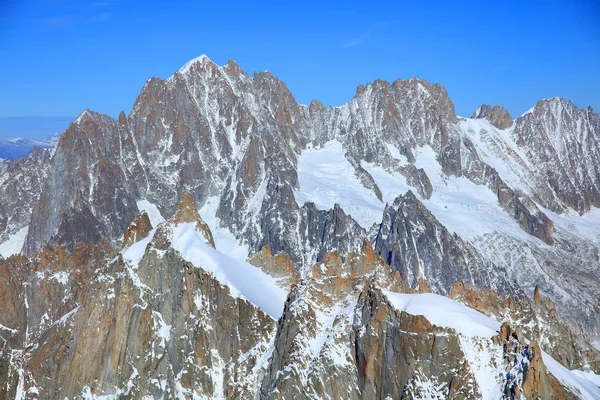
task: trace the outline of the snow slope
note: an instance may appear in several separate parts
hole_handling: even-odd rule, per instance
[[[340,142],[335,139],[326,143],[322,148],[316,149],[310,147],[303,151],[298,161],[298,176],[300,189],[293,192],[297,203],[301,206],[306,202],[312,202],[321,210],[331,209],[337,203],[365,229],[369,229],[375,222],[380,221],[383,213],[384,205],[376,196],[374,192],[364,187],[359,179],[355,174],[354,168],[345,157],[345,152]]]
[[[251,265],[244,260],[221,252],[208,245],[200,232],[196,230],[196,223],[183,223],[173,228],[172,237],[172,247],[180,253],[183,259],[211,274],[223,285],[228,287],[232,296],[247,300],[262,310],[276,320],[281,316],[287,296],[287,291],[277,285],[276,280],[258,268]],[[137,242],[122,252],[123,259],[127,261],[131,268],[130,272],[138,287],[144,287],[143,283],[139,282],[135,269],[144,256],[147,246],[152,240],[157,228],[154,228],[147,237]]]
[[[165,219],[160,212],[155,204],[152,203],[145,199],[137,200],[137,206],[139,211],[145,211],[149,217],[152,227],[156,227],[161,223],[165,221]]]
[[[320,149],[309,148],[300,155],[298,162],[298,176],[300,189],[294,192],[298,205],[310,200],[320,209],[327,210],[337,203],[363,227],[368,229],[375,223],[381,223],[385,202],[392,204],[397,196],[405,193],[409,190],[418,195],[417,189],[408,185],[405,177],[397,173],[391,173],[382,167],[371,163],[361,162],[361,166],[370,173],[382,192],[383,202],[379,201],[374,192],[364,187],[355,174],[355,170],[345,156],[345,151],[340,142],[333,140]],[[523,231],[515,220],[509,216],[499,204],[497,197],[487,186],[478,185],[463,177],[448,177],[444,174],[433,149],[429,146],[415,148],[415,167],[424,169],[435,189],[430,199],[420,199],[424,204],[447,229],[467,240],[497,231],[530,242],[535,241],[542,247],[544,243]],[[406,158],[400,155],[398,150],[392,148],[391,154],[402,164],[406,162]]]
[[[25,226],[14,234],[10,236],[8,240],[0,244],[0,255],[5,258],[7,258],[12,255],[20,253],[26,238],[28,231],[29,226]]]
[[[403,294],[392,292],[387,290],[383,290],[384,293],[396,309],[406,312],[413,315],[423,315],[432,323],[439,326],[455,329],[457,332],[467,336],[491,337],[498,333],[501,325],[493,319],[481,313],[447,297],[431,293],[419,294]]]
[[[276,284],[275,279],[246,262],[219,252],[206,243],[201,233],[197,231],[195,223],[185,223],[177,226],[174,233],[172,247],[180,252],[183,258],[195,266],[213,274],[218,281],[229,288],[232,296],[245,299],[256,305],[276,320],[281,316],[287,296],[287,292]]]
[[[392,305],[397,309],[413,315],[422,315],[435,325],[456,330],[460,334],[468,338],[484,337],[489,338],[495,335],[499,330],[501,324],[495,320],[458,302],[443,296],[429,293],[423,294],[400,294],[386,290],[382,290]],[[553,359],[547,353],[543,352],[542,357],[547,368],[562,384],[570,388],[583,399],[600,399],[600,388],[591,381],[589,376],[579,371],[570,371]],[[483,391],[489,391],[490,381],[478,381]],[[468,348],[465,350],[473,350]]]
[[[216,213],[219,203],[218,197],[209,197],[206,201],[203,207],[198,210],[201,217],[208,225],[212,233],[216,248],[220,252],[227,255],[244,261],[248,258],[249,252],[249,248],[247,244],[241,244],[233,234],[227,227],[221,225],[220,219],[216,217]]]

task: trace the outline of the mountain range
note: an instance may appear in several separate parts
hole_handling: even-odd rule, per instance
[[[358,85],[355,96],[341,107],[327,107],[317,101],[299,105],[283,82],[267,71],[248,75],[232,60],[220,67],[204,55],[189,62],[168,79],[149,78],[130,112],[115,119],[86,109],[74,120],[50,149],[36,148],[24,158],[0,161],[0,298],[0,374],[5,398],[84,398],[397,399],[600,398],[600,117],[591,107],[581,109],[562,97],[541,100],[516,120],[501,106],[481,105],[470,118],[457,116],[445,87],[414,78]]]
[[[57,133],[45,140],[38,140],[26,138],[11,138],[0,142],[0,159],[17,159],[25,156],[36,147],[49,149],[56,145],[61,133]]]

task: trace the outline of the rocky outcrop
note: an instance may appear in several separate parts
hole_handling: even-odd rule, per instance
[[[152,229],[152,224],[151,226],[150,220],[146,212],[141,212],[126,230],[124,236],[123,243],[123,247],[130,247],[134,243],[148,236],[148,235]]]
[[[64,304],[72,308],[59,319],[45,328],[42,334],[31,338],[26,348],[12,349],[9,356],[22,355],[18,380],[19,390],[44,398],[110,395],[140,397],[147,395],[162,397],[195,396],[246,398],[256,392],[257,374],[275,327],[275,321],[247,301],[234,296],[209,273],[188,263],[173,249],[152,240],[138,264],[121,255],[101,268],[95,268],[93,276],[86,276],[85,291],[73,292],[75,282],[63,282],[72,295],[77,294],[77,302]],[[175,227],[199,214],[188,196],[184,196],[175,217],[159,227]],[[50,269],[65,251],[62,247],[55,253],[48,247],[39,263]],[[86,263],[86,256],[70,256],[77,261],[81,269]],[[212,238],[200,222],[197,226],[199,234]],[[0,364],[15,368],[12,358],[5,357]],[[39,289],[32,293],[39,298],[43,290]],[[29,310],[36,299],[29,298]],[[71,263],[63,259],[62,265],[66,267]],[[57,293],[51,299],[61,299]]]
[[[50,173],[49,162],[52,151],[39,148],[34,148],[28,156],[15,160],[5,160],[0,163],[0,243],[5,241],[12,235],[29,224],[33,209],[42,191]]]
[[[281,287],[289,287],[300,282],[293,262],[287,253],[281,252],[273,255],[269,246],[265,246],[261,251],[249,257],[248,262],[253,265],[259,268],[271,276],[277,279]]]
[[[358,384],[361,398],[415,398],[441,395],[448,398],[465,399],[477,398],[478,386],[468,368],[457,337],[440,328],[433,325],[423,317],[395,311],[375,289],[363,291],[358,301],[353,336],[355,344],[355,361],[359,375]],[[431,390],[424,381],[436,388]],[[403,353],[403,357],[396,356]]]
[[[81,241],[88,242],[107,241],[117,248],[118,240],[138,212],[136,204],[136,190],[132,187],[137,178],[141,162],[132,156],[135,152],[133,141],[127,127],[107,116],[85,110],[69,127],[62,135],[52,157],[49,162],[49,173],[31,215],[30,225],[24,248],[25,253],[39,252],[45,244],[49,242],[69,247]],[[123,166],[124,161],[131,161],[131,165]]]
[[[521,297],[506,297],[500,296],[494,291],[489,292],[484,289],[478,288],[460,283],[456,283],[448,296],[500,321],[505,321],[517,329],[520,333],[520,338],[524,337],[536,342],[543,350],[568,369],[584,369],[597,363],[600,358],[600,353],[589,343],[573,334],[571,328],[557,317],[554,302],[549,298],[542,299],[539,288],[535,288],[533,298]]]
[[[502,180],[496,171],[491,171],[491,187],[497,195],[499,202],[507,212],[518,222],[521,229],[550,245],[554,243],[552,236],[554,229],[554,224],[545,214],[541,212],[533,202],[522,195],[520,196]]]
[[[580,109],[569,101],[559,98],[553,98],[548,100],[541,100],[528,112],[516,119],[512,135],[517,144],[527,156],[530,162],[537,167],[540,175],[538,179],[547,181],[553,193],[546,194],[543,199],[549,208],[562,211],[552,204],[551,200],[554,195],[566,206],[583,213],[592,207],[600,205],[600,166],[597,161],[600,155],[600,145],[598,133],[600,129],[600,117],[592,108]]]
[[[455,282],[467,282],[480,287],[492,287],[503,293],[509,294],[518,290],[506,277],[506,273],[500,268],[481,257],[473,247],[455,234],[450,233],[410,191],[406,195],[397,197],[393,205],[384,208],[383,222],[370,233],[373,247],[394,270],[398,270],[404,281],[414,288],[418,287],[420,279],[426,279],[436,293],[448,293]]]
[[[498,105],[491,106],[484,104],[478,108],[473,114],[470,118],[476,119],[480,119],[482,118],[487,120],[494,126],[499,129],[506,129],[512,126],[513,122],[512,118],[507,110],[502,107]]]
[[[556,378],[548,372],[542,358],[542,353],[538,344],[534,342],[527,344],[519,329],[513,329],[509,324],[505,323],[501,326],[500,333],[492,338],[494,343],[502,346],[504,351],[504,362],[508,365],[507,378],[504,390],[504,398],[519,399],[523,397],[530,399],[577,399],[575,395],[565,390]]]
[[[184,191],[181,199],[177,206],[175,214],[171,222],[175,224],[190,222],[196,222],[196,228],[202,235],[209,245],[214,248],[215,245],[211,230],[207,224],[202,220],[190,195],[187,191]]]

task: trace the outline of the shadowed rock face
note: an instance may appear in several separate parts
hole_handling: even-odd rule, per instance
[[[36,148],[27,156],[16,160],[5,160],[0,163],[0,242],[7,240],[11,234],[15,233],[20,229],[29,224],[32,211],[50,174],[49,162],[52,151]]]
[[[39,251],[47,241],[70,247],[79,241],[94,242],[106,240],[114,244],[138,213],[136,202],[137,195],[132,184],[137,165],[133,164],[124,169],[123,163],[128,159],[127,151],[133,151],[131,137],[127,127],[109,117],[86,110],[77,118],[62,135],[50,163],[48,175],[36,205],[31,215],[30,227],[24,247],[24,252],[31,253]]]
[[[178,378],[182,387],[209,396],[219,389],[214,371],[226,371],[232,383],[251,375],[245,382],[226,387],[227,397],[302,395],[308,385],[316,395],[346,396],[341,382],[347,382],[354,399],[392,395],[418,396],[419,381],[430,377],[460,398],[476,392],[463,363],[455,365],[457,373],[449,382],[437,368],[410,370],[410,362],[387,360],[412,346],[425,358],[434,357],[432,335],[443,335],[417,318],[386,309],[376,290],[360,295],[376,270],[389,282],[403,278],[403,287],[448,294],[456,281],[507,294],[531,293],[536,285],[556,299],[555,314],[569,317],[577,337],[597,332],[599,244],[565,231],[545,209],[561,212],[572,209],[582,213],[600,204],[600,118],[591,108],[583,110],[562,99],[544,100],[514,122],[503,108],[484,106],[473,117],[487,130],[479,138],[487,138],[498,129],[496,152],[485,152],[472,134],[464,130],[444,87],[416,79],[374,82],[358,88],[355,97],[340,107],[326,107],[315,101],[309,107],[298,104],[283,82],[266,71],[249,77],[233,60],[220,67],[204,56],[166,80],[150,79],[140,93],[130,114],[120,113],[118,120],[86,110],[70,125],[53,151],[37,150],[21,160],[0,162],[0,242],[29,225],[23,251],[30,256],[0,261],[0,298],[16,306],[0,311],[0,322],[11,330],[3,333],[3,357],[22,359],[49,389],[49,397],[83,392],[104,393],[127,387],[130,379],[150,395],[174,396],[152,381],[169,381],[170,391]],[[217,202],[217,220],[254,254],[253,263],[291,289],[284,321],[272,322],[260,310],[232,296],[210,276],[190,268],[169,246],[169,228],[180,222],[196,222],[196,229],[213,248],[215,238],[196,210],[210,199]],[[340,142],[357,179],[380,200],[387,196],[365,162],[404,180],[412,190],[388,207],[367,233],[339,204],[326,211],[310,202],[298,205],[293,191],[299,188],[298,159],[309,144],[316,149],[333,140]],[[495,234],[468,241],[444,227],[421,202],[435,194],[437,182],[417,160],[421,151],[431,148],[442,172],[441,180],[458,177],[489,188],[506,214],[516,221],[526,239]],[[172,223],[159,228],[136,273],[123,261],[106,262],[115,251],[133,244],[151,232],[148,216],[140,215],[136,202],[143,198],[154,204]],[[338,304],[353,318],[333,315],[343,329],[336,333],[344,356],[335,358],[336,345],[327,347],[328,357],[303,353],[302,339],[316,340],[324,331],[321,322],[311,321]],[[504,154],[523,169],[522,187],[493,161]],[[583,357],[559,347],[553,354],[565,365],[578,366]],[[215,306],[206,311],[187,296],[186,289],[201,293]],[[462,360],[451,339],[434,341]],[[350,364],[334,368],[339,377],[328,374],[331,360],[344,359]],[[364,327],[381,337],[382,342],[357,337]],[[174,332],[164,343],[159,335],[163,320]],[[188,315],[208,316],[202,332]],[[305,368],[292,373],[284,368],[302,359]],[[0,367],[0,377],[12,382],[17,378]],[[55,321],[79,305],[79,310],[59,324]],[[180,359],[181,350],[195,353],[190,361]],[[402,325],[418,338],[414,339],[395,329]],[[95,361],[87,368],[76,351]],[[258,360],[272,350],[276,356],[269,362]],[[392,267],[384,273],[374,267],[387,263]],[[24,346],[35,342],[41,346],[25,351]],[[373,367],[377,362],[390,368],[384,371]],[[546,349],[536,330],[531,335]],[[300,313],[294,305],[310,304]],[[559,328],[552,341],[567,332]],[[381,309],[380,318],[367,315]],[[233,327],[242,321],[251,328]],[[322,305],[309,303],[313,295]],[[69,368],[82,369],[75,377]],[[539,306],[536,312],[551,313]]]
[[[491,124],[497,128],[502,129],[506,129],[512,126],[513,122],[512,118],[507,110],[502,107],[498,105],[491,106],[484,104],[477,109],[470,118],[477,119],[482,118],[488,120]]]
[[[29,332],[28,337],[0,335],[0,375],[10,397],[19,389],[40,399],[106,395],[130,397],[221,397],[229,399],[265,398],[272,399],[325,397],[357,399],[437,397],[463,399],[480,399],[482,390],[464,352],[482,347],[494,359],[488,367],[497,370],[497,379],[509,399],[523,393],[526,398],[573,398],[545,368],[539,345],[524,343],[521,327],[515,330],[504,324],[497,337],[466,340],[453,330],[434,325],[424,317],[395,309],[380,288],[401,293],[413,292],[373,249],[368,241],[344,260],[338,252],[325,252],[323,262],[313,265],[311,276],[298,282],[291,260],[283,253],[273,256],[268,248],[252,259],[267,272],[281,279],[281,285],[294,280],[282,315],[277,322],[251,303],[234,295],[201,266],[189,264],[170,244],[178,224],[193,222],[198,213],[189,195],[183,195],[175,216],[158,227],[138,263],[120,254],[111,260],[110,246],[77,245],[71,255],[63,248],[48,247],[32,261],[21,255],[0,263],[0,281],[6,301],[18,299],[23,290],[8,287],[37,285],[40,289],[27,291],[27,321],[20,321],[11,309],[0,308],[0,318],[18,325],[18,332]],[[501,301],[455,285],[452,294],[478,305],[490,305],[495,312],[516,313],[503,307]],[[208,244],[213,234],[199,222],[195,228]],[[38,313],[45,301],[49,305],[50,323]],[[14,284],[3,271],[5,265],[18,273]],[[53,309],[53,305],[66,294],[70,300]],[[534,307],[545,306],[540,297]],[[428,285],[421,279],[421,291]],[[525,364],[518,354],[526,354]]]
[[[374,248],[394,270],[398,270],[404,281],[414,288],[418,287],[420,279],[426,279],[436,293],[448,294],[455,282],[471,283],[479,287],[492,287],[504,294],[518,293],[519,289],[509,280],[506,271],[481,257],[471,245],[456,235],[449,232],[413,194],[410,190],[406,195],[398,197],[392,206],[387,206],[384,211],[382,223],[371,231]]]

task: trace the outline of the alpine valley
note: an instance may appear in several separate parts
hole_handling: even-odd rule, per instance
[[[284,83],[266,71],[249,76],[232,60],[220,67],[204,55],[187,63],[169,79],[148,79],[128,116],[123,111],[117,119],[85,109],[50,149],[35,148],[24,158],[0,161],[0,350],[0,399],[600,399],[600,116],[591,108],[581,109],[562,97],[543,100],[514,120],[503,107],[482,105],[468,118],[458,117],[444,87],[417,79],[375,82],[358,86],[355,96],[341,107],[327,107],[317,101],[299,105]]]

